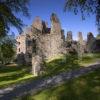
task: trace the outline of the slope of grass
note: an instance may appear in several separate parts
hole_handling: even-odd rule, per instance
[[[44,89],[46,90],[41,91],[34,95],[33,96],[31,92],[31,94],[27,94],[26,96],[16,99],[19,100],[100,100],[100,69],[98,70],[97,70],[93,72],[83,76],[69,81],[64,83],[63,85],[57,87],[53,87],[49,89]],[[48,76],[53,75],[66,71],[70,71],[84,66],[80,66],[80,64],[81,62],[81,65],[86,64],[88,64],[96,62],[98,60],[100,60],[100,54],[85,54],[82,59],[82,61],[80,61],[77,57],[77,56],[68,55],[64,57],[58,59],[52,60],[46,63],[46,67],[45,71],[46,71],[45,75]]]
[[[19,66],[21,67],[13,66],[1,66],[0,69],[0,88],[3,88],[11,85],[17,83],[21,83],[25,81],[33,78],[33,76],[30,72],[30,67],[26,66],[28,67]]]
[[[91,53],[87,54],[84,54],[82,60],[83,61],[79,61],[79,64],[84,66],[85,65],[86,65],[98,62],[100,61],[100,53]]]
[[[17,98],[17,100],[100,100],[100,69],[98,70],[97,70],[86,75],[74,79],[64,83],[64,84],[60,86],[54,87],[47,89],[41,91],[34,95],[32,95],[32,93],[20,98]]]
[[[78,59],[76,55],[69,55],[62,57],[62,56],[54,60],[55,59],[46,62],[45,65],[46,66],[45,69],[45,74],[42,76],[49,76],[53,75],[52,76],[56,74],[58,74],[65,71],[70,71],[78,68],[83,67],[84,64],[87,64],[95,62],[99,59],[100,61],[100,53],[98,54],[86,54],[84,55],[82,60],[80,65],[80,61],[79,63]],[[30,73],[31,67],[25,66],[27,67],[21,66],[18,67],[14,66],[1,66],[0,69],[0,88],[3,88],[9,86],[13,84],[26,82],[27,81],[32,80],[34,79],[32,74]]]
[[[45,70],[46,74],[45,72],[46,76],[48,75],[48,76],[57,74],[62,72],[69,71],[79,68],[80,68],[79,64],[78,63],[78,59],[76,55],[67,55],[58,59],[53,60],[49,62],[46,62],[45,67],[46,65]]]
[[[45,70],[46,73],[44,74],[48,75],[48,76],[57,74],[62,72],[69,71],[82,67],[86,66],[84,65],[88,66],[89,64],[93,64],[100,61],[100,53],[96,53],[92,54],[93,53],[89,54],[84,54],[82,60],[79,59],[77,55],[66,55],[60,58],[52,60],[48,62],[46,62],[45,67],[46,65]]]

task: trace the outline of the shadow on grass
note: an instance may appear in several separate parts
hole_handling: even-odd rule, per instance
[[[23,82],[28,79],[33,78],[31,77],[23,78],[25,77],[32,74],[30,74],[30,69],[31,67],[22,66],[24,67],[20,66],[21,67],[13,66],[9,67],[5,66],[2,66],[0,69],[0,88],[3,88],[8,86],[9,85],[20,82]]]
[[[35,100],[100,100],[100,69],[98,70],[97,70],[91,73],[80,77],[69,81],[62,85],[57,87],[55,87],[48,89],[42,91],[33,96],[32,95],[31,93],[31,95],[33,98]]]
[[[29,69],[31,67],[23,66],[18,66],[20,67],[16,66],[9,66],[11,67],[5,66],[0,66],[0,73],[5,73],[9,72],[7,73],[12,72],[17,71],[15,72],[28,68]]]
[[[46,70],[45,68],[46,75],[52,75],[60,73],[65,71],[69,71],[73,70],[77,68],[81,68],[80,67],[78,63],[78,59],[77,55],[66,55],[65,57],[61,59],[57,59],[50,62],[46,63]]]
[[[86,64],[90,63],[94,63],[98,61],[99,63],[100,57],[100,53],[91,53],[87,54],[84,54],[82,58],[82,61],[79,62],[84,63],[88,63]]]
[[[21,73],[17,73],[9,76],[0,77],[0,82],[3,81],[15,80],[24,76],[28,74],[28,72],[26,71],[21,71]]]

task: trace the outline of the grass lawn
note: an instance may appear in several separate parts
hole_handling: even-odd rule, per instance
[[[79,58],[78,60],[78,57],[75,55],[69,55],[62,57],[58,59],[56,59],[46,63],[46,70],[45,68],[46,72],[46,75],[51,76],[49,75],[54,75],[62,72],[69,71],[82,67],[83,67],[90,64],[97,63],[95,62],[100,61],[100,53],[95,53],[93,54],[84,54],[82,59],[81,62]]]
[[[83,66],[94,63],[99,62],[100,62],[100,53],[92,53],[88,54],[84,54],[81,62],[80,60],[79,63],[82,67]]]
[[[63,57],[62,57],[58,59],[56,59],[46,63],[45,71],[46,69],[45,73],[46,71],[45,75],[46,73],[46,76],[54,75],[62,72],[69,71],[79,68],[80,68],[80,65],[78,64],[78,60],[76,56],[76,55],[71,56],[73,55],[68,55]]]
[[[19,66],[21,67],[13,66],[1,66],[0,69],[0,88],[3,88],[11,85],[17,83],[15,84],[19,83],[23,83],[25,81],[29,80],[33,78],[33,76],[30,72],[30,67],[26,66],[28,67]]]
[[[98,70],[97,70],[88,74],[75,79],[69,81],[64,83],[63,85],[55,87],[51,87],[53,88],[43,90],[34,95],[33,96],[31,92],[31,94],[27,94],[26,96],[16,99],[19,100],[100,100],[100,69]],[[89,64],[94,63],[98,60],[100,60],[100,54],[85,54],[82,59],[82,61],[80,61],[75,57],[77,56],[72,56],[62,57],[61,59],[57,59],[50,61],[46,63],[46,76],[54,75],[60,73],[60,72],[69,71],[82,67],[83,67],[84,64]]]
[[[47,89],[43,90],[39,92],[33,96],[32,93],[20,98],[17,98],[17,100],[100,100],[100,69],[98,70],[97,70],[86,75],[74,79],[64,83],[64,84],[60,86],[54,87]]]
[[[43,77],[52,76],[56,74],[58,74],[65,71],[70,71],[81,67],[85,64],[93,63],[97,61],[99,59],[100,61],[100,54],[85,54],[83,57],[82,61],[80,61],[80,64],[76,56],[72,56],[68,55],[70,56],[61,57],[57,59],[46,62],[45,65],[46,66],[45,69],[45,75],[44,73]],[[31,67],[27,66],[26,67],[22,66],[17,67],[15,66],[1,66],[0,69],[0,88],[8,87],[9,86],[13,84],[17,84],[21,83],[35,79],[31,73],[30,74]]]

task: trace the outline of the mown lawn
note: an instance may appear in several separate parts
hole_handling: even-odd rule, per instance
[[[20,67],[14,66],[0,66],[0,88],[2,88],[10,86],[14,84],[15,84],[19,83],[17,84],[22,83],[33,78],[33,76],[30,72],[30,67],[29,66],[23,67],[25,66],[18,66]]]
[[[62,85],[60,86],[54,87],[47,89],[43,90],[39,92],[34,95],[32,95],[32,93],[20,98],[15,99],[18,100],[100,100],[100,69],[98,70],[97,70],[93,72],[87,74],[78,78],[76,78],[72,80],[66,82]]]
[[[58,74],[62,72],[69,71],[82,67],[83,67],[84,64],[88,64],[96,62],[98,60],[100,60],[100,53],[98,54],[85,54],[82,59],[82,61],[79,61],[76,55],[69,55],[62,57],[58,59],[52,60],[48,62],[46,62],[44,66],[45,66],[44,71],[45,69],[45,74],[44,72],[43,77],[54,76],[52,75]],[[29,66],[18,66],[20,67],[14,66],[0,66],[0,88],[2,88],[7,87],[13,84],[17,84],[26,82],[27,81],[33,80],[34,78],[32,74],[31,73],[31,67]]]
[[[19,100],[100,100],[100,69],[95,71],[80,77],[69,81],[64,83],[63,85],[55,87],[49,88],[51,89],[46,89],[39,92],[34,95],[33,96],[31,92],[31,94],[27,94],[26,96],[16,99]],[[46,70],[45,76],[55,75],[56,74],[66,71],[70,71],[81,67],[85,67],[82,65],[86,64],[86,65],[94,63],[98,61],[99,59],[100,61],[100,54],[85,54],[82,59],[81,61],[75,56],[68,55],[59,59],[57,59],[47,62],[46,65],[45,72]]]
[[[46,63],[45,71],[46,70],[45,72],[47,72],[44,74],[48,75],[48,76],[57,74],[62,72],[69,71],[82,67],[87,66],[90,64],[93,64],[100,61],[100,53],[96,53],[92,54],[84,54],[82,59],[80,60],[77,55],[66,55],[58,59],[53,60]]]
[[[50,61],[45,64],[46,67],[45,68],[46,72],[45,70],[46,74],[45,72],[46,76],[49,76],[61,73],[61,72],[70,71],[81,67],[80,66],[78,63],[78,59],[76,55],[66,55],[61,58]]]
[[[79,61],[79,64],[83,66],[94,63],[99,62],[100,62],[100,53],[90,53],[88,54],[84,54],[82,60],[83,61]]]

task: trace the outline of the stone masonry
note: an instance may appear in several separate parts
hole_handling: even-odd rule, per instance
[[[64,34],[62,32],[64,31],[62,31],[60,23],[58,17],[57,18],[56,14],[53,13],[51,16],[50,21],[51,19],[51,28],[48,28],[45,21],[43,21],[38,17],[37,16],[32,25],[32,30],[33,38],[36,42],[35,41],[36,45],[36,52],[33,52],[32,61],[33,62],[32,66],[34,70],[34,66],[35,67],[35,71],[33,71],[33,74],[37,76],[37,73],[38,75],[41,71],[41,65],[43,61],[43,60],[52,58],[52,57],[57,56],[61,54],[64,54]],[[33,45],[35,45],[34,43]],[[41,58],[42,60],[40,60]],[[37,66],[39,67],[36,67]]]
[[[17,40],[17,54],[19,58],[17,59],[19,64],[23,62],[26,62],[23,64],[32,64],[32,72],[34,75],[35,76],[40,75],[41,72],[43,72],[43,67],[42,69],[43,61],[45,61],[47,59],[51,59],[51,58],[56,56],[61,55],[68,53],[82,53],[79,55],[81,55],[85,52],[86,48],[86,44],[89,51],[90,47],[88,45],[94,42],[90,42],[90,41],[94,41],[94,38],[89,38],[92,36],[91,33],[89,33],[87,41],[87,45],[85,40],[84,42],[83,39],[82,34],[80,31],[78,35],[79,38],[78,41],[74,41],[73,39],[72,32],[70,31],[67,32],[67,36],[65,41],[65,39],[64,30],[62,30],[60,22],[56,14],[54,13],[53,12],[50,18],[51,24],[51,28],[49,28],[47,22],[44,21],[40,19],[41,18],[37,16],[30,27],[27,28],[25,32],[18,36],[16,40]],[[78,45],[79,43],[79,47]]]

